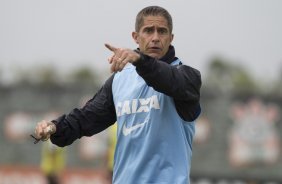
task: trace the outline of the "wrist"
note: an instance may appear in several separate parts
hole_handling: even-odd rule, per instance
[[[48,134],[52,135],[53,134],[56,132],[56,125],[52,122],[51,121],[47,128],[47,130]]]
[[[141,57],[141,55],[139,51],[135,50],[134,49],[132,60],[129,62],[133,64],[139,61],[140,61]]]

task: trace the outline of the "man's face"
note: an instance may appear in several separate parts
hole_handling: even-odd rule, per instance
[[[144,19],[142,27],[140,28],[139,32],[133,32],[132,35],[133,38],[138,45],[141,52],[152,57],[157,58],[159,59],[165,55],[173,39],[173,34],[171,34],[168,25],[167,21],[164,17],[160,16],[145,16]]]

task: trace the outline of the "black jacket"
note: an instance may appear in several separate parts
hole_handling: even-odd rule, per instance
[[[144,54],[140,53],[141,59],[134,63],[137,73],[146,81],[147,85],[152,87],[157,91],[172,97],[174,99],[176,110],[181,118],[186,121],[194,121],[199,115],[201,110],[200,105],[200,98],[201,76],[199,71],[191,67],[184,65],[173,66],[169,64],[176,60],[174,47],[170,46],[169,50],[165,56],[159,60],[153,58]],[[112,91],[112,85],[114,73],[105,83],[92,99],[88,101],[84,107],[80,109],[76,108],[71,111],[68,115],[64,115],[53,121],[56,125],[57,129],[56,133],[51,136],[51,141],[58,146],[65,146],[70,144],[75,140],[84,136],[91,136],[100,132],[116,122],[117,121]],[[137,49],[136,52],[140,52]]]

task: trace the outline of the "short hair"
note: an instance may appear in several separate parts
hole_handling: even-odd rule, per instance
[[[172,18],[169,12],[165,9],[161,7],[157,6],[148,6],[143,9],[137,14],[135,24],[135,31],[138,32],[139,32],[144,22],[144,17],[149,16],[161,16],[165,18],[167,20],[168,26],[170,33],[172,33],[173,26],[172,19]]]

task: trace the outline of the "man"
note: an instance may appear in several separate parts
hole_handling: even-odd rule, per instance
[[[136,50],[117,48],[108,44],[104,44],[114,54],[108,59],[111,66],[112,75],[94,97],[81,109],[75,109],[70,113],[50,122],[44,121],[39,122],[35,129],[36,138],[46,139],[50,137],[52,142],[60,146],[65,146],[71,144],[77,139],[83,136],[91,136],[105,129],[117,121],[118,128],[113,175],[113,184],[189,184],[189,179],[192,151],[192,142],[195,130],[194,120],[200,115],[200,106],[199,102],[201,81],[200,73],[193,68],[181,64],[180,60],[176,57],[174,48],[171,44],[173,37],[172,31],[173,27],[171,15],[164,9],[157,6],[149,6],[139,12],[136,18],[135,30],[131,35],[140,48]]]

